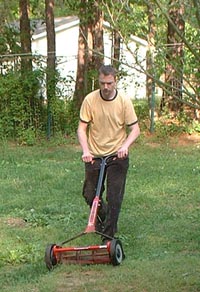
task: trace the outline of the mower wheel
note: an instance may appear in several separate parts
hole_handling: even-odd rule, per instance
[[[114,266],[120,265],[124,258],[125,258],[123,250],[121,241],[118,239],[113,239],[112,241],[111,239],[110,246],[110,256],[111,262],[113,265]]]
[[[57,264],[57,260],[54,254],[53,253],[53,246],[54,248],[55,244],[50,244],[48,245],[47,245],[45,253],[45,259],[46,267],[50,270],[52,270],[55,265]]]

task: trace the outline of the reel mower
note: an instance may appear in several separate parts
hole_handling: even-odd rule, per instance
[[[121,241],[119,239],[113,238],[96,230],[96,222],[97,218],[98,208],[100,204],[100,193],[102,185],[107,162],[107,160],[116,157],[116,155],[106,156],[108,157],[98,158],[93,159],[101,159],[101,163],[100,170],[96,192],[90,212],[88,223],[84,231],[65,241],[60,244],[51,244],[47,245],[45,252],[45,262],[48,269],[51,270],[58,264],[66,263],[67,264],[111,264],[114,266],[120,265],[125,257]],[[98,245],[78,246],[73,247],[69,246],[66,246],[67,243],[89,233],[94,233],[99,235],[107,239],[105,244]]]

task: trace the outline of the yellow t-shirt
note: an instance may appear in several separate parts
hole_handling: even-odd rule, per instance
[[[137,118],[132,102],[129,98],[118,92],[116,94],[115,98],[111,100],[104,100],[100,94],[100,90],[96,90],[87,95],[84,100],[81,107],[80,114],[80,120],[84,122],[89,124],[88,135],[88,144],[90,152],[95,156],[105,156],[116,153],[126,138],[127,137],[126,126],[129,125],[129,126],[137,122]]]

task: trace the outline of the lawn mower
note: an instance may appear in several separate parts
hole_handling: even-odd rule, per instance
[[[119,239],[111,237],[107,235],[96,230],[96,224],[97,218],[98,208],[100,204],[100,194],[104,176],[105,171],[108,159],[113,159],[117,156],[109,156],[101,158],[94,158],[94,160],[101,159],[101,163],[98,181],[96,191],[95,197],[93,201],[89,216],[88,223],[84,231],[65,241],[60,244],[48,244],[45,251],[45,261],[46,265],[49,270],[53,269],[56,265],[60,263],[75,264],[111,264],[114,266],[120,265],[125,257],[121,241]],[[64,246],[69,242],[89,233],[94,233],[99,235],[107,239],[107,241],[105,244],[97,245],[91,245],[78,247]]]

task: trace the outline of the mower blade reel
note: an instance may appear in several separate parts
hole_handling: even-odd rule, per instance
[[[110,257],[107,245],[97,245],[95,246],[75,247],[54,247],[53,252],[56,258],[58,263],[71,264],[103,264],[110,263]]]

